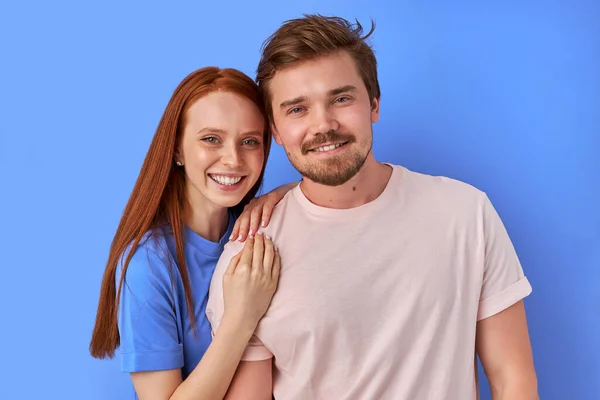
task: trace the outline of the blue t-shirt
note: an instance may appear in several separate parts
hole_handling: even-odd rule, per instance
[[[220,243],[212,242],[200,236],[187,227],[184,231],[184,249],[186,265],[190,283],[196,328],[196,337],[194,334],[186,305],[182,279],[177,267],[175,243],[169,227],[159,229],[146,236],[135,252],[128,267],[121,292],[118,319],[120,338],[121,371],[126,372],[136,372],[164,370],[181,368],[183,380],[187,377],[200,361],[211,341],[211,327],[205,313],[209,286],[217,262],[229,237],[235,221],[234,217],[230,214],[228,228]],[[116,280],[118,285],[122,269],[118,267]]]

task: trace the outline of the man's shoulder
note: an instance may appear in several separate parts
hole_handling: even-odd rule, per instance
[[[478,201],[486,195],[483,191],[471,184],[461,180],[447,176],[430,174],[426,173],[413,171],[402,167],[397,168],[404,168],[405,177],[404,181],[412,192],[419,193],[437,198],[441,196],[448,200],[454,199],[461,200],[469,200]]]
[[[274,208],[271,214],[268,226],[260,229],[260,231],[275,238],[282,230],[286,230],[284,226],[292,224],[293,225],[296,217],[302,212],[302,207],[297,199],[298,194],[301,190],[299,185],[297,185],[289,190]],[[231,248],[236,250],[236,247]]]
[[[409,204],[412,212],[423,212],[436,217],[443,215],[453,218],[465,218],[469,220],[478,216],[486,203],[487,199],[486,193],[473,185],[464,181],[444,175],[437,175],[414,171],[401,167],[397,167],[402,169],[401,192],[406,201],[402,204]]]
[[[295,200],[296,192],[301,190],[300,187],[300,183],[288,191],[280,201],[276,204],[274,208],[270,220],[277,222],[283,219],[283,217],[286,211],[285,210],[291,207],[297,206],[299,204]]]
[[[230,241],[226,243],[217,263],[214,273],[216,275],[218,274],[223,275],[231,259],[243,249],[246,241],[242,242],[235,240],[237,241]]]
[[[278,204],[274,208],[271,215],[268,226],[259,229],[260,232],[273,238],[276,238],[283,228],[284,223],[290,223],[290,208],[297,208],[298,204],[294,197],[294,191],[300,189],[296,186],[290,190]],[[232,258],[243,250],[246,241],[242,242],[235,240],[237,241],[231,241],[225,244],[223,251],[216,266],[213,277],[214,282],[214,276],[222,277],[226,270]]]
[[[259,228],[259,232],[274,237],[280,229],[284,221],[284,215],[285,215],[290,203],[293,203],[292,197],[293,197],[292,191],[298,188],[294,188],[287,193],[284,197],[274,208],[271,215],[268,226],[263,228]],[[215,273],[219,272],[223,274],[230,260],[237,254],[241,252],[246,242],[247,241],[241,242],[237,240],[227,242],[220,257]]]

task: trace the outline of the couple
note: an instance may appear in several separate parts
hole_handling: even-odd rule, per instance
[[[447,178],[429,176],[375,160],[372,151],[372,126],[380,116],[380,95],[376,59],[360,27],[340,18],[311,15],[284,23],[266,42],[254,81],[234,69],[205,68],[192,73],[178,86],[163,116],[114,239],[102,285],[99,308],[90,348],[93,357],[104,358],[120,349],[123,370],[130,373],[139,399],[311,399],[341,399],[472,400],[478,398],[476,356],[480,357],[495,400],[537,400],[537,385],[523,302],[531,290],[503,224],[485,194],[466,184]],[[304,179],[257,198],[273,136]]]

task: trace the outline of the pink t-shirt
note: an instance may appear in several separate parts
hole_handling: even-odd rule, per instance
[[[531,293],[531,288],[502,222],[485,194],[469,185],[455,180],[416,173],[400,166],[393,166],[393,173],[383,193],[374,201],[352,209],[329,209],[310,203],[298,186],[289,192],[277,207],[265,232],[272,236],[281,253],[282,265],[279,286],[268,311],[260,323],[243,357],[246,362],[274,358],[274,398],[290,400],[335,399],[421,400],[475,400],[477,396],[475,349],[476,323],[505,309]],[[231,258],[242,249],[243,243],[227,244],[216,268],[210,288],[207,314],[215,332],[223,315],[222,276]]]

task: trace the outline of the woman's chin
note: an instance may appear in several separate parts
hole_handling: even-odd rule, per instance
[[[241,190],[233,192],[224,192],[211,190],[210,197],[209,198],[212,203],[218,206],[225,208],[231,208],[236,206],[240,204],[248,192],[250,190]]]

